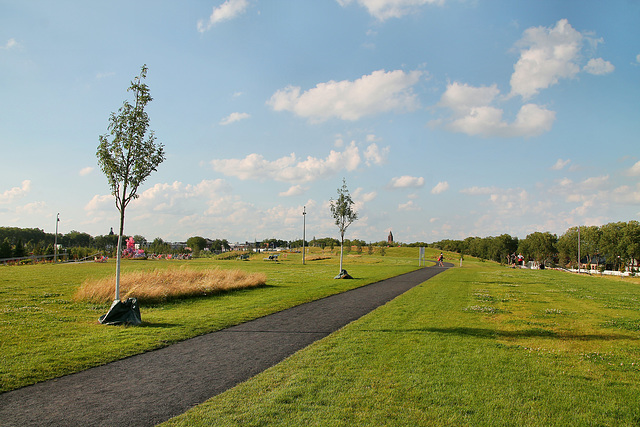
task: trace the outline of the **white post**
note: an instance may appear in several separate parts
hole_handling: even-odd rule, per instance
[[[54,242],[54,263],[58,262],[57,261],[57,242],[58,228],[58,224],[60,220],[59,217],[59,213],[57,213],[56,226]]]
[[[303,206],[303,231],[302,250],[302,260],[303,266],[305,263],[305,249],[306,229],[306,206]]]
[[[581,258],[581,254],[580,237],[580,226],[578,226],[578,271],[579,275],[581,271],[581,266],[580,262]]]

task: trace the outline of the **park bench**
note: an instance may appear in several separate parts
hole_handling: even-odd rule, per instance
[[[277,254],[275,255],[270,255],[266,258],[264,258],[264,260],[273,261],[278,261],[278,256]]]

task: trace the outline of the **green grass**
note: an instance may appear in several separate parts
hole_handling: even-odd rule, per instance
[[[333,280],[338,271],[336,258],[301,265],[301,254],[281,255],[281,261],[273,262],[263,261],[264,254],[256,255],[249,261],[219,261],[208,259],[185,261],[123,261],[122,271],[179,268],[186,265],[195,269],[221,268],[240,269],[250,272],[264,272],[267,276],[267,286],[256,289],[239,291],[208,297],[193,298],[152,305],[141,304],[142,325],[138,327],[111,327],[98,324],[97,319],[108,310],[109,304],[74,303],[71,298],[85,279],[106,277],[115,273],[115,263],[66,264],[0,267],[0,392],[9,390],[78,371],[171,344],[178,341],[217,330],[293,306],[410,271],[417,268],[417,249],[413,248],[413,258],[408,258],[390,249],[386,257],[366,256],[345,258],[345,267],[356,280]]]
[[[514,270],[492,264],[465,261],[465,267],[448,270],[328,337],[295,354],[280,364],[170,421],[167,425],[245,425],[249,426],[284,425],[407,425],[578,425],[638,425],[640,421],[640,286],[638,282],[584,277],[553,271]]]

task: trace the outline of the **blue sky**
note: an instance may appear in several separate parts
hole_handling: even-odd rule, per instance
[[[98,2],[0,1],[0,225],[55,230],[56,213],[60,213],[60,233],[76,230],[100,236],[118,228],[118,212],[96,159],[98,136],[107,132],[108,118],[130,95],[125,91],[144,63],[149,69],[147,81],[154,99],[147,109],[158,141],[164,144],[167,158],[139,189],[140,196],[126,210],[125,234],[179,241],[195,235],[239,241],[272,238],[292,240],[302,237],[302,209],[306,206],[306,237],[339,236],[328,207],[344,176],[361,218],[348,229],[346,237],[380,242],[392,230],[397,241],[410,242],[508,234],[521,237],[537,230],[563,234],[569,227],[640,219],[640,3],[635,1],[389,0],[243,0],[175,2],[174,1]]]

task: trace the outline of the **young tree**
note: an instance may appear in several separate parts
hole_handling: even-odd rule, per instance
[[[330,202],[330,206],[331,212],[336,224],[339,228],[341,240],[340,242],[341,246],[340,255],[340,272],[342,272],[343,260],[344,235],[348,227],[358,218],[357,213],[353,209],[353,205],[354,203],[351,197],[344,178],[343,181],[342,187],[337,190],[338,196],[337,200],[331,199]]]
[[[108,180],[111,192],[115,197],[115,203],[120,215],[120,224],[117,247],[116,279],[115,300],[119,300],[120,270],[122,237],[124,229],[125,210],[130,201],[138,197],[137,191],[140,186],[165,158],[163,144],[156,144],[153,130],[147,133],[149,125],[149,118],[145,110],[146,105],[152,100],[148,86],[141,81],[146,78],[147,66],[143,65],[139,76],[135,77],[127,91],[132,91],[134,98],[133,106],[126,99],[117,114],[111,112],[107,134],[99,136],[99,143],[97,151],[98,163]]]

